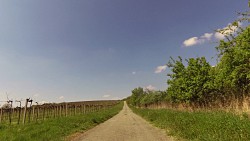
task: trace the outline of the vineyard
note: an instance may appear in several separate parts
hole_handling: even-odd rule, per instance
[[[11,104],[5,104],[7,105],[1,107],[0,112],[0,124],[24,124],[32,122],[36,122],[43,121],[47,119],[63,117],[85,114],[109,108],[120,102],[116,100],[96,101],[86,101],[74,102],[52,103],[47,103],[40,105],[37,103],[33,105],[32,106],[33,102],[31,99],[26,99],[25,104],[25,106],[21,107],[21,106],[21,101],[16,101],[20,103],[18,107],[13,108],[12,106],[12,101],[8,102],[11,103]]]

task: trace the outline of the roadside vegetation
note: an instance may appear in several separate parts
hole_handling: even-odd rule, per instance
[[[77,132],[82,132],[95,126],[107,120],[115,115],[121,110],[123,106],[123,102],[120,102],[120,103],[112,107],[107,109],[103,109],[99,111],[85,114],[65,117],[59,117],[55,119],[50,119],[40,122],[36,123],[32,123],[24,125],[13,125],[9,126],[5,124],[4,125],[0,125],[0,140],[3,141],[35,141],[33,140],[40,141],[48,141],[46,140],[54,141],[65,140],[70,135]]]
[[[235,21],[226,28],[217,31],[225,36],[225,39],[221,40],[216,48],[218,51],[218,62],[215,66],[211,66],[205,57],[189,58],[184,60],[179,56],[176,60],[171,57],[169,62],[166,65],[171,72],[168,75],[167,83],[169,87],[164,91],[155,91],[143,90],[143,88],[139,87],[132,90],[132,95],[128,98],[128,102],[134,106],[143,107],[147,107],[153,104],[156,104],[164,102],[168,105],[173,105],[175,106],[179,104],[193,109],[198,108],[228,108],[240,110],[249,109],[250,97],[250,26],[246,20],[249,19],[250,12],[241,13],[241,18]],[[243,23],[245,27],[241,26]]]
[[[250,12],[239,13],[239,18],[226,28],[216,31],[226,36],[225,39],[221,40],[216,48],[218,52],[218,62],[215,66],[211,66],[205,57],[201,57],[184,59],[180,56],[176,59],[170,58],[170,61],[166,65],[170,71],[168,78],[166,81],[168,86],[166,90],[162,91],[152,91],[139,87],[132,90],[131,96],[126,99],[134,112],[161,128],[165,129],[169,134],[183,139],[192,140],[203,140],[212,141],[216,140],[225,141],[233,140],[248,141],[250,140],[250,57],[250,28],[249,24],[250,18]]]
[[[216,141],[250,141],[250,121],[246,115],[234,115],[234,114],[221,111],[217,111],[203,112],[205,111],[195,112],[181,111],[166,109],[153,109],[139,108],[131,107],[133,111],[155,125],[156,126],[166,130],[169,135],[174,136],[178,138],[190,140]]]

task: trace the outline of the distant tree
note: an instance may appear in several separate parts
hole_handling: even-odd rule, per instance
[[[137,88],[136,88],[132,90],[132,94],[130,98],[130,103],[133,105],[139,105],[140,101],[140,100],[142,97],[144,93],[143,90],[143,88],[139,87]]]

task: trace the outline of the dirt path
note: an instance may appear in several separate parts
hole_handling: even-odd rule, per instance
[[[172,141],[173,139],[169,137],[167,137],[164,131],[155,127],[154,127],[146,121],[137,115],[132,112],[129,108],[125,102],[124,106],[121,112],[112,118],[105,122],[91,129],[74,139],[73,141]]]

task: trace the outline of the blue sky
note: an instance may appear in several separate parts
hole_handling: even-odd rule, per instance
[[[17,99],[33,98],[37,101],[43,101],[52,102],[122,98],[129,96],[132,89],[139,86],[164,90],[168,87],[166,83],[168,68],[163,67],[172,55],[174,57],[181,56],[184,58],[205,56],[213,66],[216,64],[216,52],[215,47],[220,36],[215,34],[214,30],[225,27],[237,17],[236,12],[247,10],[247,0],[190,0],[192,1],[182,0],[176,1],[170,0],[53,0],[0,0],[0,100],[6,100],[6,91],[10,98]]]

